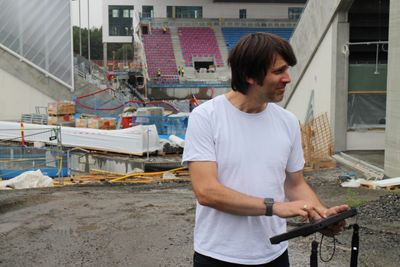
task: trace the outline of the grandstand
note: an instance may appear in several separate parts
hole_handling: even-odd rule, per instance
[[[143,39],[148,69],[148,73],[150,77],[156,77],[156,73],[159,68],[162,74],[163,75],[177,75],[177,67],[172,44],[171,36],[169,31],[163,32],[163,29],[152,29],[151,34],[143,35]]]
[[[194,56],[203,57],[207,57],[211,56],[215,62],[214,66],[220,67],[224,66],[220,51],[214,32],[211,28],[207,27],[179,27],[178,30],[179,38],[185,63],[185,66],[193,66],[193,60],[192,60]]]
[[[251,28],[227,27],[223,27],[222,30],[225,40],[227,46],[229,51],[233,48],[242,36],[252,33],[257,32],[267,32],[275,34],[282,37],[287,40],[289,40],[292,34],[293,30],[293,28]]]
[[[245,8],[236,1],[214,1],[208,0],[192,1],[185,1],[184,5],[179,1],[172,1],[168,3],[158,3],[155,7],[153,1],[130,1],[126,0],[110,1],[105,0],[103,7],[103,41],[106,49],[107,43],[118,42],[132,43],[132,35],[137,34],[143,42],[144,54],[141,58],[145,59],[143,72],[143,76],[149,79],[147,84],[148,92],[161,92],[157,88],[165,89],[164,97],[173,97],[170,92],[177,97],[183,97],[190,95],[194,91],[199,92],[203,87],[225,88],[222,93],[230,88],[230,71],[226,64],[229,52],[242,36],[254,32],[271,32],[289,39],[302,11],[305,0],[283,1],[257,1],[257,3],[247,4]],[[140,16],[140,26],[137,32],[132,28],[126,32],[126,28],[129,12],[138,12]],[[177,72],[177,66],[184,66],[184,75],[179,76]],[[125,31],[118,28],[124,26]],[[179,87],[179,92],[174,91]],[[139,50],[134,54],[140,54]]]

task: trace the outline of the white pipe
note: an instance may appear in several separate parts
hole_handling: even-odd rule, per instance
[[[370,42],[348,42],[347,45],[364,45],[379,44],[388,44],[388,41],[372,41]]]

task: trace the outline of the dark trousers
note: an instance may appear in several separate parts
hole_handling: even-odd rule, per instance
[[[289,267],[289,262],[288,251],[286,250],[283,254],[271,262],[259,265],[245,265],[226,262],[222,261],[203,255],[196,252],[194,254],[193,263],[193,267],[233,267],[248,266],[269,267]]]

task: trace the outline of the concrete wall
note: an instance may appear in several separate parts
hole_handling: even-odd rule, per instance
[[[320,44],[324,39],[325,33],[330,29],[332,21],[340,4],[342,1],[346,2],[347,0],[332,0],[323,2],[319,0],[309,0],[301,18],[292,36],[290,41],[298,60],[297,65],[291,69],[291,73],[293,82],[288,86],[286,95],[282,103],[286,107],[290,101],[294,93],[297,89],[298,83],[300,83],[304,75],[308,69],[308,65],[312,62],[314,55],[317,51]]]
[[[400,68],[400,1],[390,0],[389,30],[388,74],[387,85],[386,128],[385,155],[384,170],[386,176],[393,177],[400,177],[400,97],[400,74],[399,76]]]
[[[20,60],[15,56],[0,48],[0,90],[1,94],[0,101],[1,106],[0,110],[0,120],[11,120],[20,119],[21,113],[30,113],[35,112],[35,106],[47,106],[48,101],[61,100],[70,100],[72,96],[70,89],[62,84],[47,76],[42,72],[34,68],[30,65]],[[6,104],[7,109],[3,108]]]
[[[309,65],[306,72],[303,76],[301,80],[297,83],[297,87],[291,99],[286,108],[296,114],[297,118],[302,122],[304,122],[306,118],[306,114],[309,107],[310,99],[313,90],[314,92],[314,99],[311,104],[312,106],[314,115],[317,115],[326,112],[328,113],[328,117],[330,117],[330,105],[332,104],[331,93],[332,51],[332,29],[330,28],[324,37],[313,57],[312,61]]]
[[[288,7],[303,7],[303,4],[265,4],[243,3],[238,4],[236,3],[214,3],[213,0],[176,0],[172,1],[158,0],[148,0],[144,1],[132,0],[103,0],[103,42],[130,42],[132,37],[123,37],[109,36],[108,21],[108,5],[133,5],[136,11],[142,12],[142,5],[149,5],[154,7],[154,17],[159,18],[166,18],[166,6],[203,6],[203,18],[239,18],[239,9],[247,9],[247,19],[288,19]]]
[[[346,150],[385,150],[385,130],[377,130],[354,131],[348,131],[346,134],[347,143]]]
[[[385,148],[385,132],[379,131],[347,132],[347,110],[348,88],[348,56],[344,51],[344,45],[349,42],[349,25],[347,21],[347,14],[353,0],[342,0],[322,2],[317,0],[310,0],[298,25],[291,39],[291,43],[298,58],[298,64],[291,71],[293,81],[289,88],[282,105],[295,113],[300,120],[304,120],[309,101],[310,93],[314,88],[314,115],[323,112],[328,112],[334,138],[336,151],[351,150],[376,149],[380,150]]]
[[[55,101],[51,98],[38,91],[34,88],[12,75],[5,71],[0,69],[0,114],[0,120],[20,120],[22,113],[35,113],[35,106],[47,106],[48,102]]]

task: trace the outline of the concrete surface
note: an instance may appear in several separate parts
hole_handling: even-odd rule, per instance
[[[194,223],[195,200],[189,183],[177,184],[134,185],[126,186],[85,186],[0,192],[0,266],[135,266],[139,267],[170,266],[192,266],[192,238]],[[359,266],[396,266],[400,259],[398,252],[400,248],[400,224],[397,216],[391,217],[391,222],[383,215],[376,216],[387,210],[380,207],[373,209],[369,205],[367,209],[371,214],[362,216],[357,220],[361,227]],[[335,169],[308,174],[307,179],[328,206],[346,202],[350,199],[364,203],[374,203],[389,192],[363,189],[350,189],[342,188],[338,185],[337,176],[349,170],[339,166]],[[298,267],[308,266],[311,242],[314,238],[320,241],[320,234],[302,238],[292,239],[289,243],[291,266]],[[318,262],[320,267],[336,267],[349,266],[350,254],[351,231],[345,231],[338,239],[335,255],[329,263]],[[325,259],[329,257],[333,249],[331,239],[324,239],[322,247],[322,255]],[[399,209],[398,205],[392,208],[392,214],[396,215]],[[297,220],[291,219],[288,226],[293,227]]]

